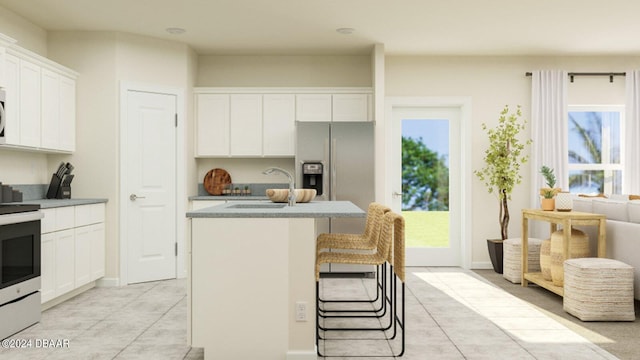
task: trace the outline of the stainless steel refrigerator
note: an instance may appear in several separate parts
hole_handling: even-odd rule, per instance
[[[307,163],[322,164],[322,194],[317,196],[315,200],[335,201],[339,200],[350,201],[362,209],[366,211],[370,203],[374,201],[375,194],[374,183],[374,127],[372,122],[325,123],[313,122],[296,122],[296,155],[295,159],[296,173],[296,183],[298,187],[303,187],[303,164]],[[326,232],[339,233],[363,233],[366,219],[345,219],[335,218],[328,220],[319,226],[318,233]],[[376,270],[372,266],[332,264],[329,268],[325,267],[322,271],[339,272],[371,272]]]

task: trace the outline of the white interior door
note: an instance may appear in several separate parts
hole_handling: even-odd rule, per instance
[[[176,246],[177,242],[176,223],[176,106],[177,100],[175,95],[128,90],[126,96],[127,118],[126,151],[128,155],[124,157],[127,177],[123,182],[123,201],[128,202],[126,223],[127,269],[127,283],[133,283],[176,278]]]
[[[392,108],[393,126],[393,211],[401,211],[406,221],[406,265],[411,266],[462,266],[462,261],[462,201],[461,197],[463,184],[461,178],[462,154],[461,111],[459,107],[409,107]]]

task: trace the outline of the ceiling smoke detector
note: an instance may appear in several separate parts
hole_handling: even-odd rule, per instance
[[[337,32],[344,35],[349,35],[356,31],[355,30],[354,28],[340,28],[336,29]]]
[[[164,29],[169,33],[175,35],[179,35],[184,33],[187,31],[183,28],[175,27],[171,27]]]

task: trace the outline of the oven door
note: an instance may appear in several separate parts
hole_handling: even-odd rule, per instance
[[[39,278],[41,274],[41,255],[40,220],[9,224],[0,226],[0,305],[4,299],[1,299],[6,295],[3,290],[20,283],[26,282],[32,279]],[[28,289],[23,289],[23,296],[24,292]]]

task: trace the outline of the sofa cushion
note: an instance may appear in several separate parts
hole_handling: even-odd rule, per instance
[[[627,209],[627,201],[619,201],[606,199],[593,199],[592,201],[593,213],[600,214],[604,214],[607,219],[627,222],[629,219]]]
[[[591,213],[593,212],[592,203],[593,199],[591,198],[579,197],[574,197],[573,200],[573,209],[574,211]]]
[[[629,221],[635,223],[640,223],[640,201],[638,200],[632,200],[634,201],[630,201],[627,205]]]

